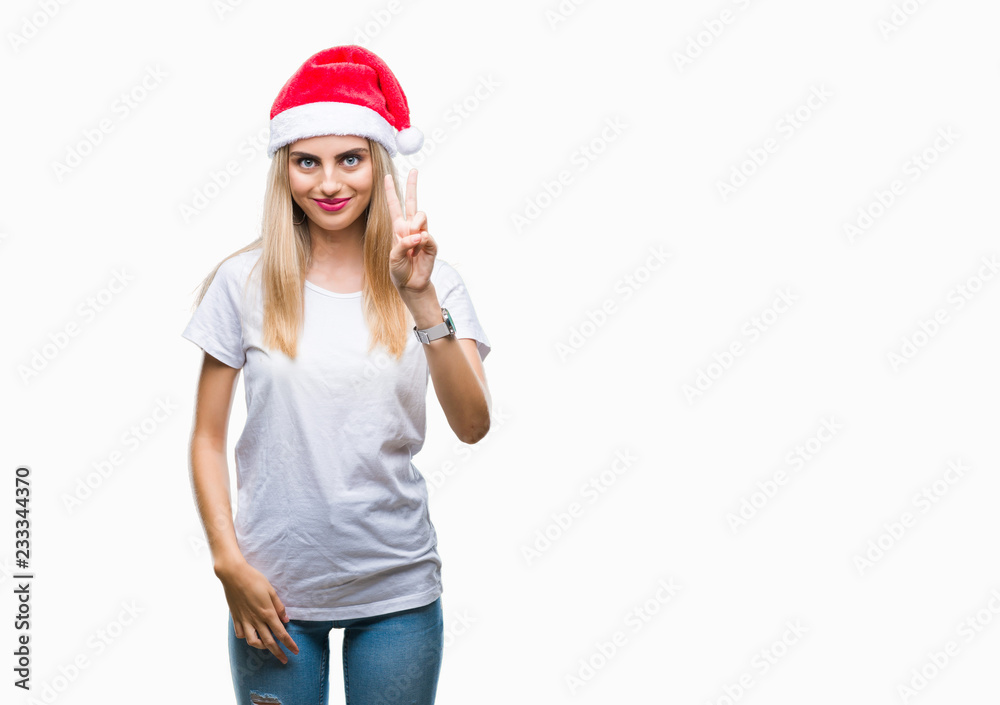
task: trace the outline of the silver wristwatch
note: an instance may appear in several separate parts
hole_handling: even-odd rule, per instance
[[[443,307],[441,310],[444,317],[443,322],[426,329],[419,330],[414,326],[414,332],[417,338],[421,343],[426,344],[436,339],[450,335],[454,335],[456,330],[452,319],[447,309]]]

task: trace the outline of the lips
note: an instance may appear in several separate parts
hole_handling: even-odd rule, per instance
[[[341,198],[339,199],[313,199],[322,210],[329,211],[338,211],[345,208],[351,198]]]

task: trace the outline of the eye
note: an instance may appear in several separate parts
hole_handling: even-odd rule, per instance
[[[306,161],[312,162],[315,161],[311,158],[307,157],[304,157],[297,159],[296,162],[300,167],[309,168],[302,163]]]
[[[356,166],[360,164],[361,158],[359,155],[347,155],[349,156],[345,157],[345,162],[350,159],[354,159],[358,161],[352,164],[348,164],[348,166]]]

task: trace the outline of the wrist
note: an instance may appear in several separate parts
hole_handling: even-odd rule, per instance
[[[444,318],[440,308],[442,308],[433,285],[429,285],[421,294],[409,294],[403,295],[403,299],[413,318],[415,324],[418,329],[426,329],[443,322]]]
[[[213,566],[215,574],[218,578],[222,578],[231,574],[246,564],[245,558],[241,555],[225,555],[216,559]]]

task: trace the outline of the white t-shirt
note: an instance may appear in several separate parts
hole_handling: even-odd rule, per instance
[[[303,325],[295,361],[279,351],[265,350],[262,341],[263,308],[258,266],[249,285],[246,278],[262,253],[259,248],[224,261],[182,335],[230,367],[243,369],[248,419],[236,446],[237,495],[236,536],[244,558],[268,578],[292,619],[325,620],[360,618],[431,604],[443,591],[436,533],[428,514],[426,481],[411,461],[424,444],[425,410],[429,372],[423,347],[410,328],[406,350],[398,362],[381,347],[367,355],[368,329],[362,314],[361,293],[333,293],[306,281]],[[438,256],[430,277],[439,299],[454,319],[457,338],[475,338],[482,360],[491,349],[460,273]]]

